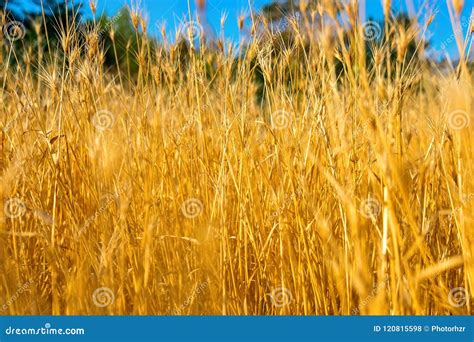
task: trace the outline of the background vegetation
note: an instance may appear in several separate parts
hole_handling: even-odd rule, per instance
[[[360,22],[355,3],[325,1],[313,9],[300,3],[295,13],[268,8],[250,20],[236,18],[245,40],[238,47],[220,39],[208,41],[197,23],[187,23],[175,42],[165,37],[159,42],[148,36],[148,24],[135,8],[111,18],[95,17],[85,24],[74,9],[47,11],[25,24],[25,30],[2,30],[0,113],[2,127],[0,157],[0,195],[3,205],[0,218],[0,307],[1,314],[270,314],[472,314],[474,224],[473,141],[472,135],[473,79],[465,57],[454,65],[439,65],[424,57],[423,49],[429,44],[423,34],[432,21],[395,15],[387,7],[384,23]],[[453,28],[456,33],[462,8],[453,1]],[[2,27],[11,27],[13,12],[2,16]],[[461,39],[468,51],[471,33]],[[348,18],[348,25],[337,19],[342,13]]]

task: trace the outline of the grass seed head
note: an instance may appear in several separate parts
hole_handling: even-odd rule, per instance
[[[460,16],[463,10],[465,4],[465,0],[452,0],[453,4],[453,6],[457,15]]]

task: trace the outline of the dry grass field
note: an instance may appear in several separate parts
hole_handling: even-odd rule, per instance
[[[239,50],[226,43],[205,44],[202,36],[187,47],[166,42],[154,50],[150,41],[140,35],[138,75],[131,81],[125,70],[103,68],[104,52],[98,38],[98,29],[91,28],[82,42],[75,27],[62,27],[59,52],[43,55],[9,42],[6,36],[1,40],[0,147],[0,315],[38,314],[191,315],[355,315],[378,314],[455,315],[474,313],[474,192],[473,77],[465,61],[441,68],[426,59],[408,56],[408,45],[414,42],[419,56],[423,56],[426,21],[406,28],[386,16],[384,40],[378,45],[368,39],[369,29],[356,19],[352,6],[338,8],[347,15],[350,29],[335,21],[315,23],[309,16],[287,20],[293,38],[289,44],[263,24],[239,21],[247,46]],[[467,51],[473,37],[456,35],[459,45]],[[132,20],[138,30],[146,29],[146,23],[132,10]],[[328,5],[317,10],[334,18],[334,9]],[[461,22],[454,11],[453,28]],[[374,52],[367,60],[365,46]],[[316,24],[319,35],[309,34]],[[38,29],[38,40],[47,40]]]

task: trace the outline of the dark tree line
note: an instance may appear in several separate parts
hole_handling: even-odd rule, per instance
[[[91,18],[81,17],[81,8],[78,0],[0,0],[0,8],[11,19],[21,21],[27,29],[27,35],[21,44],[35,44],[36,40],[33,23],[43,19],[42,31],[46,30],[53,47],[58,40],[57,33],[61,27],[66,27],[67,21],[75,17],[75,25],[82,26],[77,28],[92,27]],[[105,51],[105,67],[117,67],[117,60],[122,70],[126,70],[133,75],[138,69],[136,57],[141,35],[137,35],[131,22],[129,13],[125,8],[113,17],[101,16],[94,21],[100,26],[100,39]],[[264,6],[259,15],[271,22],[277,22],[296,15],[303,10],[311,12],[322,0],[311,0],[306,2],[306,7],[301,7],[299,0],[278,0]],[[291,29],[286,26],[288,31],[282,33],[277,37],[267,36],[274,48],[272,52],[276,54],[285,50],[286,46],[292,45]],[[379,40],[367,45],[367,64],[370,68],[373,58],[373,46],[382,45],[385,36],[384,25],[381,21],[382,33]],[[410,26],[411,20],[406,14],[399,14],[393,20],[406,27]],[[407,60],[411,60],[417,53],[416,45],[413,40],[408,47]],[[179,44],[182,57],[192,53],[184,40]],[[113,45],[109,33],[113,27],[115,35],[115,45]],[[396,57],[396,45],[391,53],[392,58]],[[302,55],[295,58],[294,63],[304,62],[299,60]],[[185,69],[186,59],[183,59],[183,69]],[[338,65],[338,73],[342,71],[342,67]],[[156,41],[152,38],[152,44],[157,45]]]
[[[7,23],[14,21],[22,23],[26,30],[23,43],[28,44],[36,41],[34,23],[39,21],[42,22],[41,29],[42,33],[46,32],[50,40],[54,43],[58,41],[57,33],[59,27],[66,27],[67,23],[71,23],[73,18],[76,18],[76,22],[80,22],[81,7],[80,3],[75,0],[0,0],[0,11],[3,12],[3,20]]]
[[[80,0],[0,0],[0,13],[3,12],[3,23],[8,24],[13,21],[21,22],[26,32],[22,40],[13,42],[18,48],[31,47],[51,52],[60,51],[60,38],[57,34],[67,28],[74,28],[78,34],[79,45],[83,46],[88,33],[94,26],[99,34],[100,45],[105,49],[105,67],[117,67],[117,59],[120,64],[127,64],[123,68],[133,75],[138,69],[136,54],[138,47],[138,39],[142,34],[137,35],[133,26],[127,9],[123,9],[113,17],[102,15],[94,19],[82,16],[82,10]],[[47,35],[48,41],[42,39],[42,47],[38,43],[37,34],[38,22],[41,23],[39,35]],[[115,48],[112,47],[112,43],[109,33],[113,29],[115,33]],[[0,26],[0,38],[3,30]],[[19,61],[11,60],[11,64]],[[0,15],[0,25],[2,23]]]

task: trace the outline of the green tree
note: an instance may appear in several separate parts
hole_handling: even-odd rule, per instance
[[[137,73],[139,68],[138,55],[144,44],[148,44],[149,51],[155,47],[155,41],[144,33],[140,32],[133,26],[129,9],[125,6],[115,16],[109,17],[102,15],[94,20],[90,19],[82,24],[83,27],[82,32],[86,35],[90,32],[94,32],[92,28],[96,27],[96,33],[98,33],[101,44],[105,52],[105,66],[118,69],[127,75],[132,79]],[[111,34],[113,31],[113,40]]]
[[[0,0],[0,7],[7,15],[6,21],[16,20],[21,21],[26,30],[26,38],[21,42],[26,43],[36,41],[34,23],[42,22],[41,28],[43,34],[46,33],[49,41],[53,44],[59,40],[57,36],[61,30],[72,25],[77,25],[80,19],[80,15],[81,3],[75,0],[32,0],[28,1],[22,0]]]
[[[63,29],[72,24],[78,25],[81,15],[81,11],[82,3],[75,0],[32,0],[36,8],[32,10],[28,13],[30,17],[44,16],[45,20],[45,26],[49,33],[53,34],[58,31],[58,28]]]
[[[297,13],[301,13],[300,1],[296,0],[285,0],[283,1],[274,1],[264,6],[261,11],[263,16],[271,21],[276,21],[292,16],[296,15]],[[306,12],[310,12],[311,10],[315,9],[320,0],[306,0]]]

